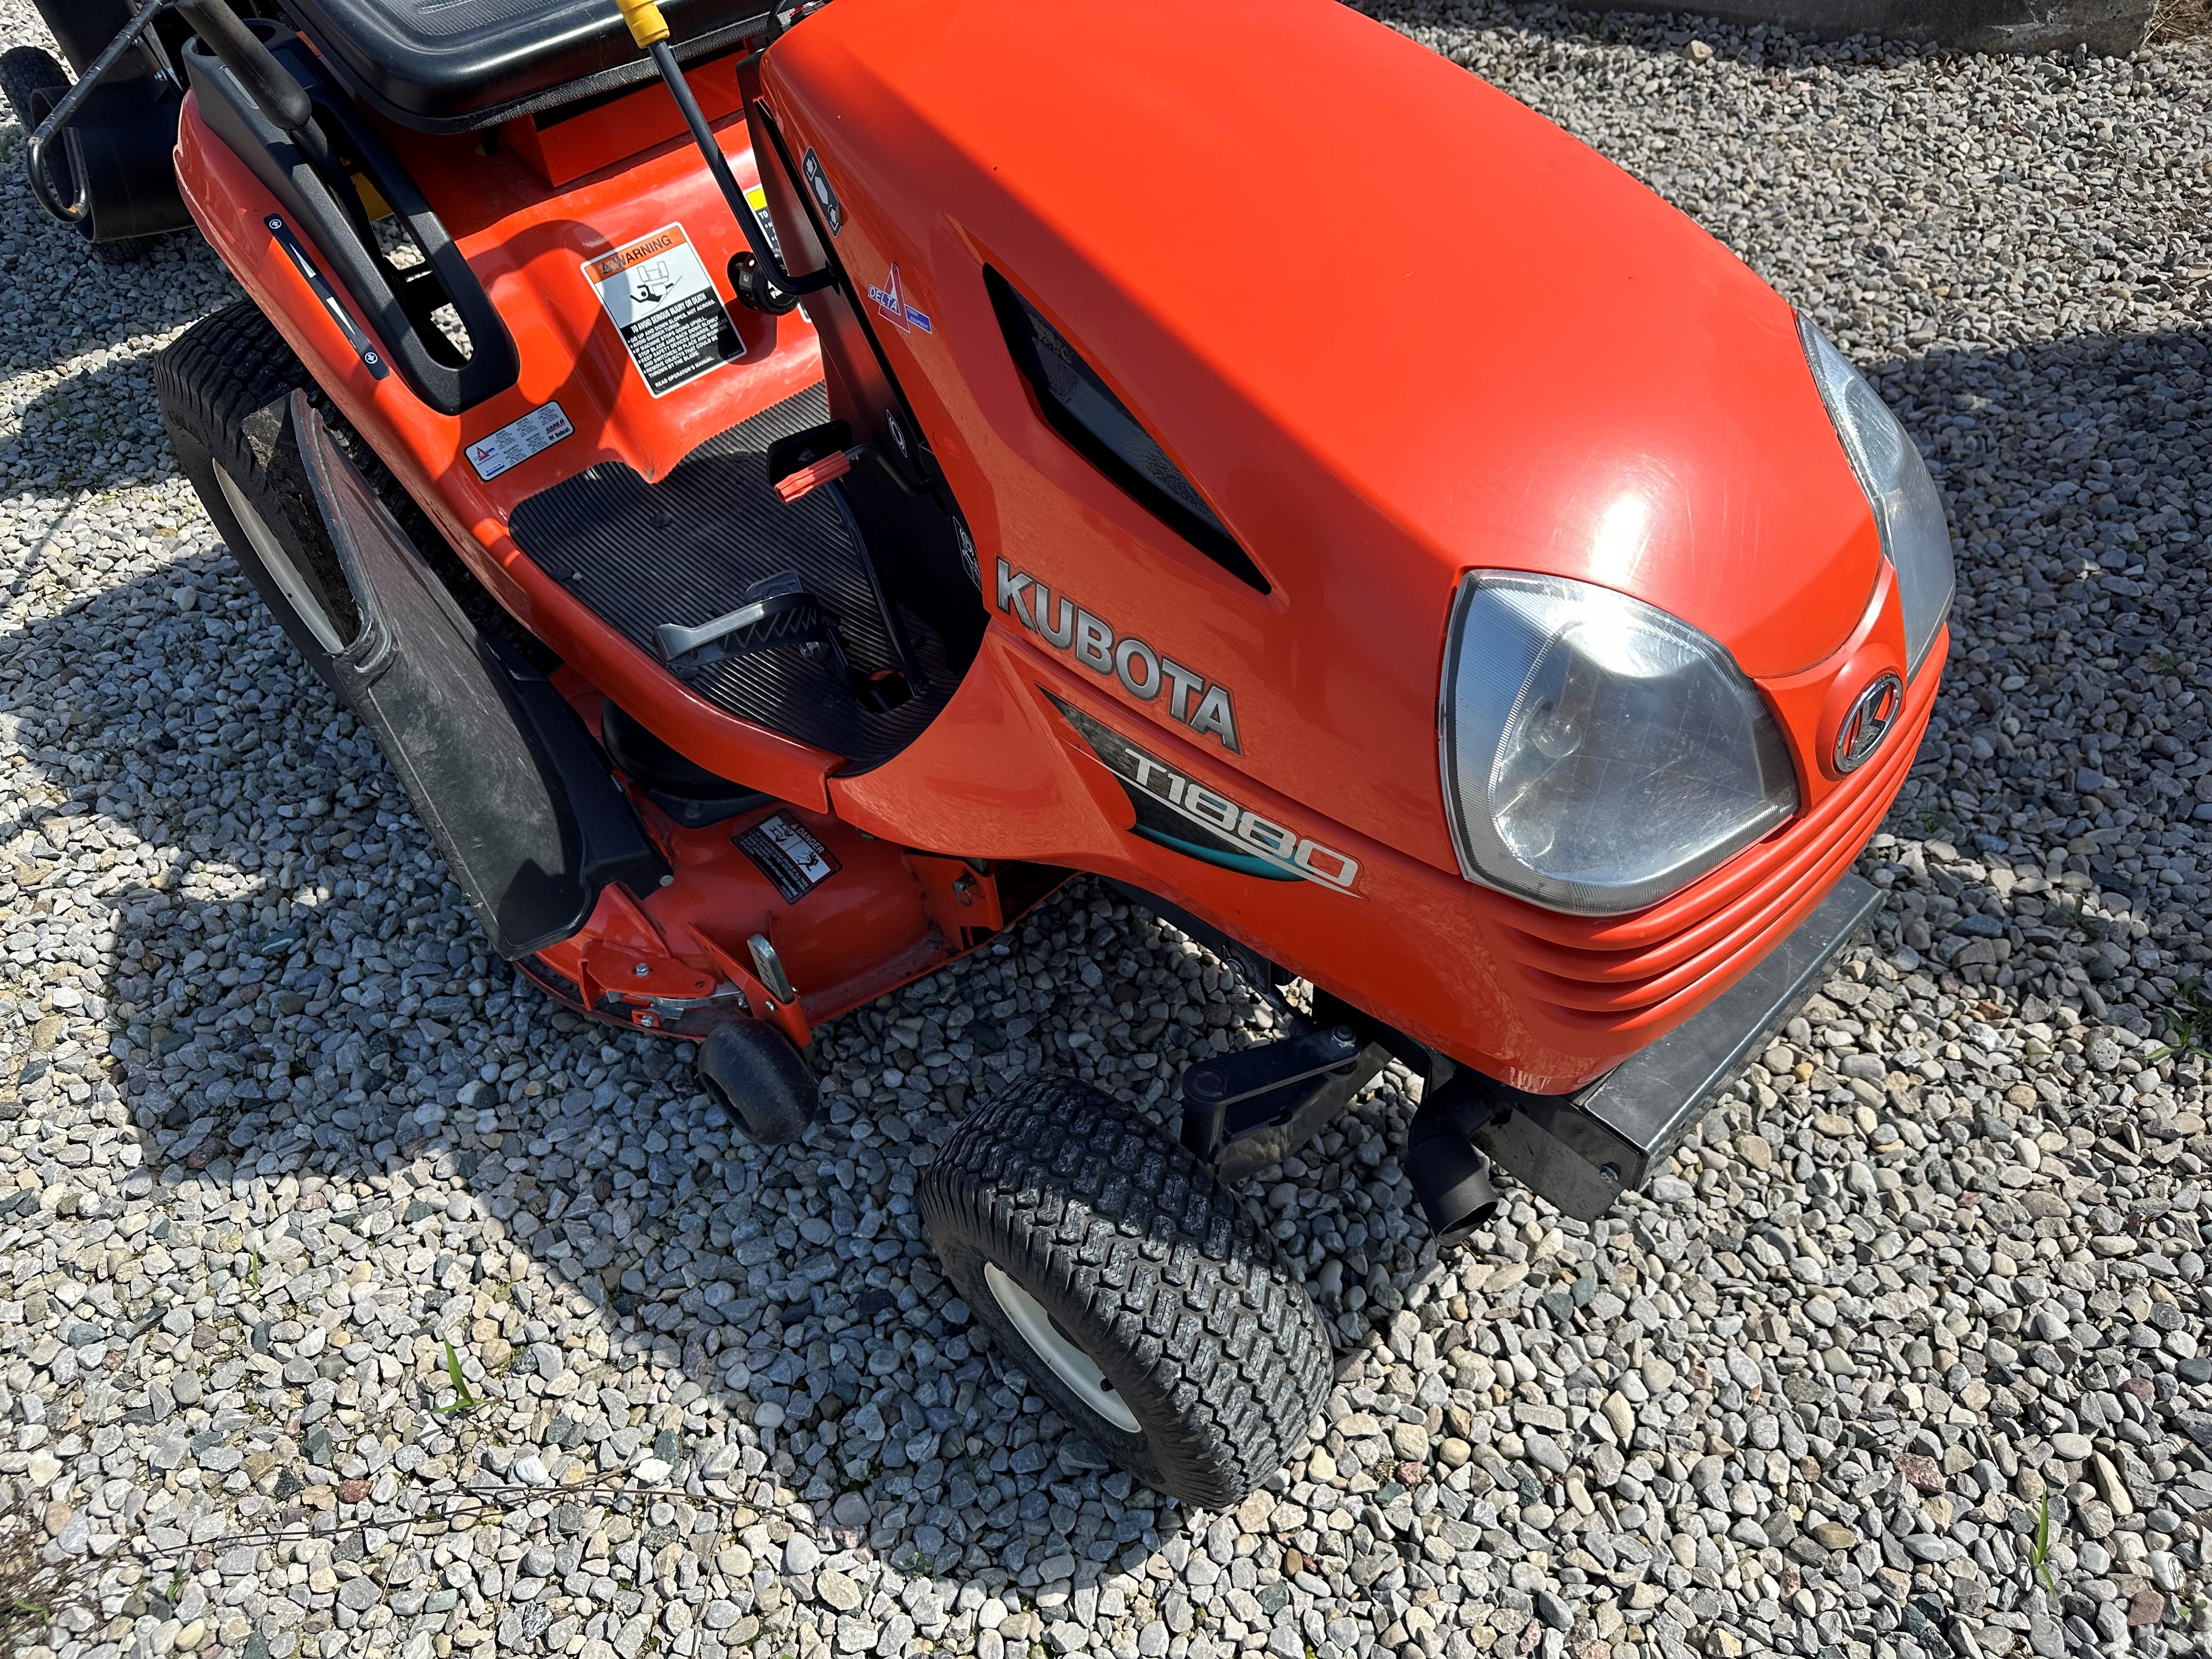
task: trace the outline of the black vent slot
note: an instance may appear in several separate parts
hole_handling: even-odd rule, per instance
[[[1187,477],[1179,471],[1143,425],[1066,338],[997,271],[986,267],[985,279],[1006,342],[1046,420],[1061,437],[1125,492],[1206,556],[1263,594],[1271,585]]]

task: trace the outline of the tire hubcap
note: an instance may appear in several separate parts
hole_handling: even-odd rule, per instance
[[[299,618],[325,652],[334,656],[343,652],[346,644],[319,596],[271,527],[220,463],[213,467],[220,489],[256,555]]]
[[[985,1281],[1004,1313],[1033,1352],[1080,1399],[1101,1418],[1126,1433],[1141,1433],[1137,1419],[1097,1364],[1062,1331],[1041,1304],[994,1263],[984,1263]]]

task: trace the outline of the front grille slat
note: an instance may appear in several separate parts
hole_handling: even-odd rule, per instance
[[[1703,953],[1668,972],[1633,986],[1601,986],[1532,972],[1528,977],[1552,1015],[1565,1022],[1620,1031],[1687,1012],[1681,1005],[1694,998],[1698,1005],[1716,995],[1814,908],[1829,887],[1855,863],[1859,846],[1878,826],[1887,805],[1877,796],[1852,821],[1851,831],[1823,849],[1815,865],[1801,878],[1778,883],[1752,916],[1731,915],[1737,926]]]
[[[1890,744],[1890,753],[1829,796],[1814,811],[1749,851],[1708,885],[1631,917],[1599,924],[1542,912],[1496,928],[1500,956],[1550,1018],[1573,1029],[1620,1032],[1673,1024],[1721,992],[1793,927],[1851,864],[1880,824],[1911,764],[1932,709],[1932,699]]]

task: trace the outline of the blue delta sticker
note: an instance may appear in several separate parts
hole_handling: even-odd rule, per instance
[[[890,265],[884,286],[868,285],[867,294],[882,315],[903,331],[914,327],[925,333],[934,333],[932,321],[927,313],[905,301],[899,268],[896,262]]]

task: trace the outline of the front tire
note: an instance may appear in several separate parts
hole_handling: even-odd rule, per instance
[[[1215,1174],[1158,1127],[1093,1087],[1064,1077],[1024,1079],[984,1103],[956,1131],[921,1181],[919,1206],[949,1278],[980,1322],[1062,1413],[1116,1462],[1151,1486],[1198,1507],[1233,1505],[1286,1462],[1305,1437],[1332,1384],[1331,1350],[1320,1317],[1285,1261]]]

